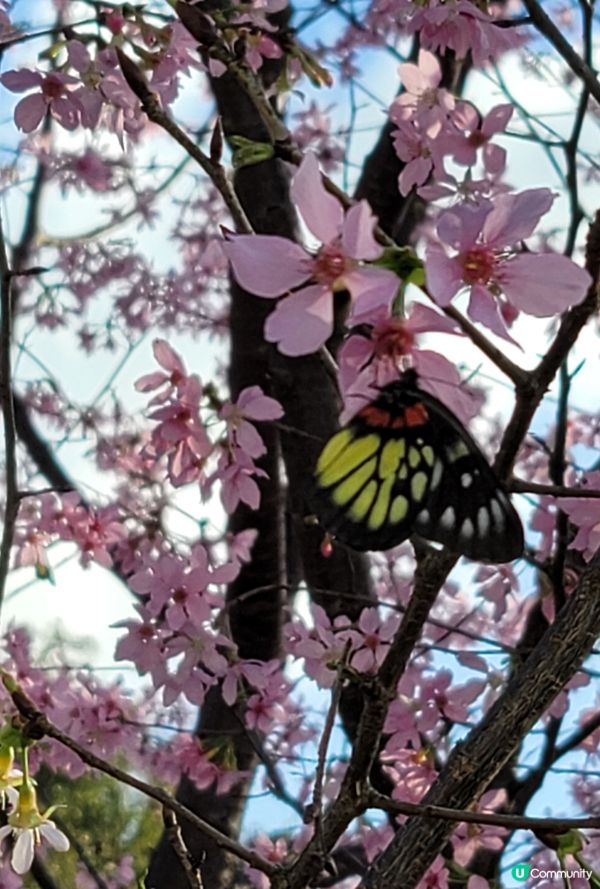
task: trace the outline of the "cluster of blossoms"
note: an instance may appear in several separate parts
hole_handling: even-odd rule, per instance
[[[201,418],[201,403],[205,393],[198,377],[194,374],[188,375],[181,359],[165,340],[155,340],[154,355],[163,370],[142,377],[135,385],[139,392],[159,391],[149,402],[152,408],[150,419],[156,421],[150,442],[145,451],[146,455],[156,460],[166,457],[170,482],[176,487],[199,480],[204,493],[208,492],[216,481],[220,481],[222,502],[228,512],[232,512],[241,500],[256,509],[260,499],[260,492],[254,477],[265,474],[254,462],[267,451],[263,441],[252,421],[268,421],[280,418],[283,412],[277,400],[263,394],[260,387],[252,386],[243,390],[235,403],[228,401],[219,406],[217,417],[225,428],[224,438],[215,441],[208,437],[207,425]],[[216,461],[217,467],[211,474],[206,470],[209,459]]]
[[[93,57],[87,45],[76,39],[65,41],[63,48],[66,58],[61,67],[46,73],[25,68],[4,72],[0,77],[0,83],[14,93],[29,93],[16,104],[14,115],[16,126],[27,134],[38,128],[47,114],[68,131],[81,127],[94,131],[102,119],[110,132],[135,138],[145,126],[146,120],[137,98],[129,87],[122,73],[114,45],[103,46]],[[160,30],[145,23],[143,27],[116,14],[105,21],[113,43],[118,44],[125,30],[129,40],[140,43],[151,59],[151,88],[158,93],[165,104],[170,104],[178,95],[178,75],[202,67],[191,36],[179,22]]]
[[[270,299],[281,298],[265,323],[265,337],[287,355],[300,355],[315,351],[326,342],[333,330],[335,296],[342,291],[350,296],[348,324],[389,325],[389,317],[400,283],[395,273],[377,264],[385,252],[373,237],[374,219],[366,202],[360,201],[345,214],[340,203],[323,186],[315,156],[307,154],[293,179],[291,194],[309,230],[323,244],[314,255],[292,241],[273,235],[228,235],[223,247],[238,282],[251,293]],[[542,215],[550,209],[554,198],[549,189],[533,189],[517,194],[500,194],[475,204],[463,203],[443,212],[437,220],[437,240],[429,245],[425,265],[428,294],[442,307],[447,307],[458,293],[469,290],[468,314],[498,335],[511,340],[507,325],[512,324],[520,311],[540,317],[555,315],[584,299],[592,277],[564,255],[523,253],[518,246],[523,239],[531,236]],[[439,122],[435,109],[427,105],[424,119]],[[412,114],[411,95],[407,93],[402,108]],[[449,365],[438,378],[452,383]],[[436,321],[434,329],[448,329],[448,322]],[[499,161],[497,152],[489,155]]]
[[[99,508],[83,505],[78,494],[72,493],[61,495],[51,493],[28,499],[20,510],[15,536],[17,550],[16,565],[20,567],[33,566],[41,577],[47,576],[50,570],[47,551],[49,544],[58,540],[74,542],[79,549],[81,565],[88,565],[92,560],[109,569],[113,564],[112,549],[128,537],[119,508],[113,505]]]
[[[422,186],[418,192],[427,199],[450,195],[456,190],[463,190],[470,199],[499,190],[498,180],[504,170],[506,162],[506,151],[491,141],[494,136],[504,131],[515,110],[511,104],[497,105],[483,118],[472,104],[464,101],[457,102],[449,91],[441,87],[442,73],[439,61],[431,52],[421,49],[417,63],[400,64],[399,75],[404,90],[390,107],[390,118],[396,128],[393,133],[394,148],[405,165],[399,178],[399,188],[402,195],[407,195],[414,186]],[[474,180],[470,175],[462,184],[444,168],[444,159],[451,159],[456,164],[471,168],[476,164],[478,157],[482,159],[484,174],[483,180]],[[437,185],[424,187],[432,177]]]

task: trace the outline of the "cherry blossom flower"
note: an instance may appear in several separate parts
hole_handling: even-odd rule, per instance
[[[68,839],[56,826],[53,821],[49,820],[49,816],[56,807],[51,807],[43,816],[38,810],[35,790],[31,783],[23,783],[19,789],[17,802],[14,809],[8,817],[8,823],[0,829],[0,842],[10,835],[14,837],[14,844],[11,856],[11,865],[16,874],[25,874],[32,866],[35,846],[40,844],[42,839],[46,840],[55,850],[64,852],[68,850],[70,845]]]
[[[508,50],[518,47],[522,41],[519,35],[512,29],[498,27],[490,16],[470,0],[455,0],[451,3],[445,3],[441,0],[432,0],[425,7],[402,0],[411,15],[406,27],[409,33],[418,33],[421,46],[434,52],[452,49],[460,60],[471,54],[475,67],[482,66],[487,60],[496,58]]]
[[[249,292],[265,298],[274,298],[293,291],[278,303],[265,324],[265,336],[268,341],[277,343],[281,352],[288,355],[308,354],[316,350],[328,339],[333,329],[334,298],[336,293],[343,290],[349,291],[352,305],[351,318],[355,323],[366,313],[378,306],[390,306],[399,284],[396,275],[388,270],[363,264],[379,258],[384,250],[374,239],[372,232],[375,220],[366,201],[360,201],[345,214],[340,202],[326,191],[321,180],[316,157],[308,152],[292,181],[291,194],[309,230],[323,244],[313,256],[300,245],[279,236],[261,235],[228,235],[222,248],[231,263],[235,279]]]
[[[468,288],[470,293],[469,314],[474,320],[482,322],[500,336],[508,337],[505,323],[498,310],[507,303],[513,312],[517,310],[539,317],[552,316],[582,301],[591,282],[590,274],[562,255],[517,252],[513,245],[530,236],[542,215],[548,211],[553,201],[550,190],[541,188],[496,196],[490,205],[477,207],[459,206],[442,213],[438,221],[437,232],[440,240],[456,252],[450,256],[441,245],[431,243],[427,252],[426,271],[429,290],[439,305],[447,306],[461,289]]]
[[[399,615],[391,614],[387,619],[382,620],[376,608],[365,608],[361,613],[358,623],[358,631],[355,635],[357,650],[353,655],[350,662],[351,667],[360,672],[367,673],[376,671],[381,664],[389,648],[389,644],[397,629],[400,621]]]
[[[498,852],[503,848],[503,839],[507,833],[506,829],[495,825],[467,823],[461,823],[452,836],[452,843],[454,851],[454,859],[461,867],[467,867],[472,858],[482,847]],[[506,791],[502,789],[489,791],[482,796],[479,802],[478,811],[485,812],[493,812],[506,802]]]
[[[227,402],[219,412],[220,418],[226,421],[229,439],[232,447],[238,447],[252,458],[257,458],[266,452],[266,448],[260,435],[253,424],[247,421],[250,419],[260,421],[279,419],[283,414],[283,410],[280,404],[274,399],[265,395],[260,386],[252,386],[243,389],[235,403]]]
[[[314,605],[311,610],[315,626],[309,631],[303,623],[297,622],[284,625],[284,635],[287,651],[296,657],[304,658],[306,673],[317,681],[320,687],[331,688],[337,677],[337,666],[343,664],[356,646],[358,642],[356,633],[352,631],[349,619],[342,615],[336,618],[331,622],[325,611],[319,606]]]
[[[506,161],[506,150],[500,146],[492,144],[490,140],[496,134],[504,131],[514,112],[514,105],[504,104],[493,107],[483,118],[471,103],[461,102],[452,115],[453,122],[460,131],[460,135],[451,135],[448,139],[448,148],[457,162],[472,167],[477,159],[477,151],[481,148],[484,167],[487,173],[496,176],[503,172]]]
[[[454,97],[446,90],[439,87],[442,77],[441,67],[437,58],[426,50],[420,49],[417,64],[409,62],[401,64],[399,68],[400,79],[405,91],[396,98],[390,109],[390,118],[396,123],[411,119],[425,132],[433,125],[445,122],[455,106]]]
[[[407,195],[414,186],[422,186],[434,173],[437,178],[446,178],[443,163],[444,150],[439,137],[442,131],[439,123],[432,123],[425,132],[418,128],[411,122],[399,121],[397,129],[393,132],[393,142],[397,155],[404,164],[402,171],[399,176],[398,185],[400,192],[403,196]]]
[[[275,865],[281,864],[285,859],[288,854],[288,846],[285,838],[280,838],[273,840],[263,834],[259,834],[254,839],[252,843],[253,850],[260,855],[264,859]],[[270,883],[269,879],[260,871],[247,865],[245,871],[252,885],[257,889],[269,889]]]
[[[449,875],[443,856],[438,856],[433,863],[423,878],[418,884],[417,889],[448,889],[448,879]]]
[[[16,125],[25,133],[30,133],[39,126],[47,112],[65,129],[74,130],[81,122],[85,109],[80,100],[81,96],[71,88],[81,83],[77,78],[67,74],[56,72],[44,73],[27,69],[4,72],[0,77],[0,82],[10,91],[19,93],[37,87],[39,91],[26,96],[16,104],[14,115]]]
[[[412,303],[408,318],[394,318],[382,313],[374,313],[369,319],[373,326],[368,336],[363,332],[349,336],[338,353],[339,381],[345,404],[340,421],[345,424],[366,402],[373,401],[378,389],[397,379],[400,372],[409,365],[417,371],[420,386],[441,401],[452,405],[452,410],[466,425],[480,412],[482,399],[479,393],[463,384],[458,369],[439,352],[417,348],[415,343],[416,335],[422,332],[440,332],[463,335],[456,325],[436,311],[419,303]]]

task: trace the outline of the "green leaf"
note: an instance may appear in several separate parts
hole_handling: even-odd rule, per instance
[[[233,150],[232,155],[233,168],[238,169],[257,164],[266,160],[271,159],[274,155],[274,147],[271,143],[256,142],[241,136],[232,136],[229,140]]]

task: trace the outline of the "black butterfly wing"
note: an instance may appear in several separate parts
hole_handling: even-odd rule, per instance
[[[378,397],[327,443],[317,462],[315,482],[310,501],[323,527],[342,542],[358,550],[383,550],[393,547],[414,533],[443,544],[454,551],[479,561],[504,562],[517,558],[523,550],[523,533],[520,521],[506,494],[476,443],[456,418],[441,402],[418,387],[415,372],[408,372],[398,380],[381,389]]]
[[[473,560],[497,563],[512,561],[522,555],[524,543],[521,521],[508,496],[476,442],[447,408],[426,392],[420,393],[431,417],[431,432],[432,446],[442,466],[441,483],[430,495],[426,508],[417,513],[414,524],[414,531],[424,537],[437,542]]]

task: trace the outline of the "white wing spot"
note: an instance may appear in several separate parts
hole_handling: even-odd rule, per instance
[[[437,488],[441,479],[443,472],[443,466],[440,460],[435,462],[432,473],[430,485],[430,490],[433,491]]]
[[[461,477],[461,483],[463,488],[468,488],[472,484],[473,480],[473,476],[469,473],[463,473]]]
[[[485,537],[489,533],[491,522],[489,513],[486,507],[483,506],[478,509],[477,521],[478,529],[480,536]]]
[[[496,526],[501,528],[504,527],[505,521],[505,514],[500,504],[497,499],[492,499],[490,505],[490,509],[493,520]]]
[[[428,509],[423,509],[417,514],[416,518],[416,522],[423,524],[428,524],[430,520],[430,515]]]
[[[440,518],[440,524],[442,528],[448,530],[454,527],[455,521],[455,511],[452,506],[448,506],[443,513]]]
[[[470,518],[466,518],[463,523],[460,533],[461,537],[468,540],[473,537],[474,531],[474,525]]]

